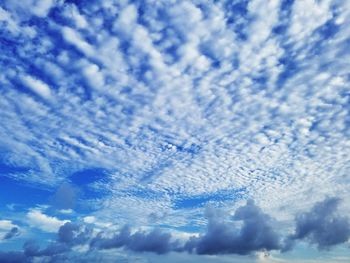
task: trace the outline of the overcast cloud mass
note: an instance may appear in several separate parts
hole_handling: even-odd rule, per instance
[[[142,0],[137,1],[119,0],[2,0],[0,7],[0,262],[204,262],[350,262],[350,254],[350,75],[350,2],[339,0],[220,0],[168,1]]]

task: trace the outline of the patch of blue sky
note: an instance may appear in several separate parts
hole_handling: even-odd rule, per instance
[[[229,27],[233,27],[234,32],[237,34],[238,39],[242,41],[246,41],[248,37],[247,35],[246,28],[250,23],[250,21],[255,18],[249,17],[249,13],[248,8],[249,1],[246,0],[242,1],[225,1],[225,10],[227,10],[227,17],[226,22],[228,26]]]
[[[103,168],[88,168],[90,169],[86,169],[78,171],[74,173],[70,176],[70,181],[74,184],[78,186],[82,186],[84,185],[93,183],[97,181],[102,181],[107,182],[109,181],[108,174],[108,170],[107,170]]]
[[[25,206],[31,206],[39,204],[45,204],[48,200],[52,193],[49,189],[43,189],[35,185],[31,185],[25,182],[17,180],[8,176],[10,172],[14,177],[17,173],[26,171],[26,168],[11,167],[1,164],[0,187],[0,203],[3,207],[9,204],[19,204]],[[4,169],[7,176],[4,176]]]

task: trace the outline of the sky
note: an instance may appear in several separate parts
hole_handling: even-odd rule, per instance
[[[0,8],[0,262],[8,263],[55,262],[96,262],[139,263],[182,262],[197,263],[274,262],[279,263],[350,262],[350,254],[350,50],[350,1],[336,0],[192,0],[103,0],[1,0]]]

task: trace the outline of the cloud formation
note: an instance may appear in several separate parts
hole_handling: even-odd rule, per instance
[[[28,222],[31,226],[36,227],[43,230],[43,231],[52,232],[57,232],[59,228],[67,222],[70,220],[61,220],[55,217],[52,217],[45,214],[39,209],[33,209],[28,212],[26,216],[28,220]]]
[[[240,228],[236,228],[231,222],[226,222],[214,212],[209,212],[208,219],[208,225],[207,232],[198,238],[192,238],[185,246],[190,251],[194,250],[197,254],[208,254],[212,255],[221,254],[239,254],[244,255],[259,251],[277,250],[281,248],[280,243],[280,237],[275,228],[273,219],[262,211],[259,207],[255,205],[254,201],[250,200],[246,205],[237,209],[233,217],[234,220],[242,221],[242,225]]]
[[[177,241],[171,241],[171,234],[165,233],[158,229],[155,229],[148,233],[140,231],[134,232],[136,233],[131,233],[130,227],[124,226],[117,235],[115,235],[111,238],[104,238],[99,235],[92,240],[90,244],[91,248],[105,249],[118,248],[123,247],[129,250],[137,252],[151,252],[159,254],[163,254],[167,253],[171,251],[175,251],[179,249],[179,245]]]
[[[81,258],[87,257],[99,252],[112,249],[123,249],[137,253],[149,252],[161,255],[171,252],[196,254],[201,255],[220,255],[224,254],[251,255],[258,255],[262,253],[267,257],[269,251],[276,251],[285,252],[292,249],[294,244],[299,240],[305,240],[312,244],[316,244],[319,249],[326,249],[345,242],[349,239],[350,234],[349,219],[335,213],[340,200],[336,198],[327,198],[323,201],[316,203],[309,212],[302,213],[296,217],[295,233],[291,236],[285,237],[280,232],[280,223],[266,213],[251,200],[237,209],[231,218],[220,210],[212,208],[207,208],[206,215],[208,222],[206,232],[195,236],[180,237],[156,227],[148,231],[134,231],[127,224],[118,231],[113,228],[104,230],[96,233],[91,225],[67,222],[58,229],[56,241],[51,242],[43,249],[35,241],[31,240],[26,241],[23,246],[23,251],[1,252],[0,256],[1,262],[31,262],[35,259],[42,258],[48,259],[54,262],[80,255]],[[85,250],[81,252],[75,249],[80,246],[87,246]],[[286,243],[281,242],[285,239]]]
[[[271,201],[276,208],[281,205],[274,193],[281,192],[298,199],[294,192],[300,189],[305,193],[321,188],[331,195],[344,185],[331,178],[339,176],[333,171],[345,169],[348,159],[337,154],[349,151],[347,126],[347,64],[333,58],[342,53],[345,61],[349,53],[343,52],[348,34],[346,24],[350,6],[344,3],[307,1],[307,13],[299,2],[272,1],[268,5],[262,0],[229,2],[225,1],[207,1],[195,3],[184,1],[154,3],[152,0],[121,3],[110,1],[104,3],[88,2],[82,4],[72,1],[26,1],[21,5],[6,1],[1,5],[3,41],[1,91],[2,124],[0,145],[5,151],[4,162],[9,165],[28,166],[28,171],[9,175],[19,180],[55,187],[81,168],[103,167],[118,175],[118,180],[130,180],[148,190],[168,194],[175,199],[188,195],[193,196],[247,188],[246,197]],[[113,202],[106,201],[103,207],[107,211],[127,195],[117,194],[131,191],[132,187],[126,183],[120,185],[116,180],[107,185],[99,186],[101,191],[113,191]],[[292,203],[304,202],[281,198]],[[324,187],[330,183],[337,187]],[[166,209],[171,210],[171,203]]]
[[[350,224],[349,217],[347,217],[337,211],[339,204],[341,201],[339,198],[327,197],[324,201],[316,203],[309,212],[302,213],[296,217],[296,224],[295,233],[288,238],[286,245],[285,250],[291,249],[296,240],[304,240],[312,244],[315,244],[321,250],[330,248],[333,246],[347,242],[350,237]]]
[[[128,226],[123,227],[118,234],[110,238],[103,238],[108,232],[101,233],[91,241],[91,248],[107,249],[123,247],[130,250],[138,252],[152,252],[160,254],[167,253],[171,251],[186,251],[192,253],[213,255],[224,254],[236,254],[245,255],[260,251],[281,250],[280,237],[274,226],[275,221],[268,215],[263,212],[251,199],[246,205],[237,209],[233,217],[233,221],[242,221],[242,225],[239,229],[231,222],[226,222],[216,209],[208,209],[207,214],[208,220],[208,224],[206,233],[198,237],[192,237],[182,245],[180,240],[176,240],[168,233],[164,233],[158,229],[156,229],[148,233],[138,231],[133,234]]]
[[[3,240],[7,240],[19,235],[20,233],[18,227],[15,227],[11,228],[9,232],[8,232],[4,235]]]
[[[300,211],[307,211],[311,203],[328,195],[346,200],[350,198],[349,185],[350,139],[349,118],[350,5],[348,1],[332,0],[289,1],[285,0],[179,0],[167,1],[145,0],[125,1],[5,0],[0,2],[0,171],[0,188],[5,189],[4,206],[14,204],[16,209],[0,213],[31,227],[28,231],[37,233],[38,228],[54,235],[65,222],[54,209],[72,213],[63,215],[74,223],[74,217],[93,216],[97,220],[121,226],[127,223],[139,230],[152,221],[170,229],[202,229],[206,223],[201,208],[214,203],[225,209],[237,208],[244,200],[255,199],[263,211],[269,211],[269,217],[252,205],[230,222],[213,219],[207,233],[193,239],[193,253],[235,253],[248,254],[255,249],[274,249],[280,247],[278,234],[271,226],[274,218],[281,220],[282,232],[293,228],[293,216]],[[308,241],[323,249],[331,247],[347,237],[330,237],[330,244],[322,240],[319,229],[308,230],[306,218],[297,220],[300,225],[290,242]],[[164,233],[153,234],[167,245],[160,250],[137,243],[132,229],[123,247],[130,252],[147,249],[160,253],[172,248],[172,240]],[[74,239],[84,229],[68,224],[62,234],[62,240]],[[215,231],[222,231],[231,241],[220,250],[213,245]],[[55,206],[44,212],[28,209],[49,202],[44,190],[54,195],[50,203]],[[347,229],[346,218],[321,224]],[[250,210],[255,211],[257,221],[264,227],[258,228],[249,216]],[[141,232],[138,240],[148,240],[149,232]],[[350,205],[344,205],[344,215],[350,213]],[[246,247],[239,247],[238,240],[246,240]],[[14,225],[0,233],[2,238]],[[79,197],[70,184],[81,191]],[[100,238],[111,238],[119,234],[112,234]],[[16,196],[14,189],[25,194]]]

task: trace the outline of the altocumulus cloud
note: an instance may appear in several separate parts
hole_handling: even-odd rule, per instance
[[[350,124],[349,120],[350,2],[338,0],[308,0],[300,1],[278,0],[175,0],[169,1],[147,0],[106,0],[102,1],[74,0],[2,0],[0,4],[0,185],[0,242],[6,249],[21,248],[23,239],[34,235],[37,240],[51,238],[51,243],[28,241],[21,252],[2,252],[2,257],[33,261],[37,260],[76,261],[75,255],[120,252],[126,254],[148,252],[155,257],[177,251],[194,258],[228,254],[249,255],[259,251],[287,251],[300,242],[325,251],[348,241],[350,205],[338,200],[349,200]],[[234,214],[222,217],[216,209],[209,209],[204,217],[201,209],[215,201],[223,210],[234,208]],[[188,232],[178,236],[174,229],[199,231],[192,238]],[[325,196],[336,196],[310,207]],[[241,203],[250,198],[254,200],[241,207]],[[118,232],[106,225],[121,227]],[[17,237],[16,226],[22,234]],[[86,224],[78,223],[85,217]]]

